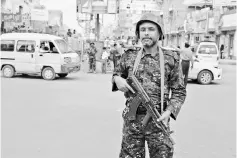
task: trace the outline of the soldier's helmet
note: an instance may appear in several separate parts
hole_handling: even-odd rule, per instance
[[[144,22],[151,22],[157,25],[158,29],[160,33],[160,37],[159,40],[165,39],[164,38],[163,23],[161,18],[159,17],[161,16],[157,16],[152,13],[145,13],[145,15],[144,13],[138,22],[137,22],[136,26],[135,33],[138,38],[140,38],[139,33],[139,26]]]

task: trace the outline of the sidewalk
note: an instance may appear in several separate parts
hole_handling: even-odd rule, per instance
[[[223,65],[236,65],[236,59],[220,59],[220,64]]]

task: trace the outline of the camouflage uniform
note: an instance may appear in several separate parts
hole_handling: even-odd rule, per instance
[[[123,131],[122,146],[120,154],[120,158],[145,158],[145,140],[147,141],[150,155],[150,158],[171,158],[173,155],[173,148],[172,144],[168,141],[167,137],[163,134],[160,128],[156,126],[152,119],[148,123],[146,127],[143,127],[141,122],[146,114],[146,109],[141,103],[137,110],[137,119],[132,121],[127,119],[127,114],[129,110],[129,101],[132,99],[128,92],[124,93],[127,100],[126,103],[126,107],[123,112],[123,116],[124,122]],[[186,97],[186,91],[184,85],[181,69],[179,62],[179,56],[174,52],[168,50],[162,49],[164,54],[165,73],[164,86],[164,110],[171,110],[171,117],[176,120],[176,118]],[[143,54],[135,75],[148,95],[151,99],[159,111],[161,110],[160,107],[160,65],[159,54],[153,56],[147,53],[143,49]],[[128,76],[132,75],[134,64],[138,51],[136,50],[129,49],[122,55],[121,59],[118,64],[115,68],[113,75],[118,75],[126,79]],[[118,90],[115,83],[113,81],[113,87],[112,91]],[[170,89],[172,91],[172,95],[169,99],[169,93]],[[160,48],[158,48],[157,51],[158,52]]]
[[[93,47],[89,48],[88,52],[89,58],[89,67],[90,71],[96,71],[96,57],[97,49],[95,48],[91,48]]]

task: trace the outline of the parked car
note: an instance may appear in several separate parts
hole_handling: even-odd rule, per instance
[[[188,78],[193,80],[197,80],[199,84],[209,84],[213,81],[216,80],[220,80],[222,76],[222,70],[218,65],[220,64],[202,60],[198,60],[196,57],[194,60],[194,64],[192,70],[190,67]]]
[[[202,41],[202,43],[201,41],[195,49],[194,47],[195,58],[196,58],[200,61],[206,61],[210,62],[219,63],[220,52],[219,51],[217,46],[215,42],[211,41]]]
[[[80,69],[80,58],[76,52],[71,49],[66,41],[62,38],[57,36],[45,34],[31,33],[9,33],[0,35],[1,41],[1,69],[3,76],[8,78],[13,77],[16,73],[21,74],[33,74],[40,75],[46,80],[53,80],[57,75],[60,77],[66,77],[69,73],[79,71]]]

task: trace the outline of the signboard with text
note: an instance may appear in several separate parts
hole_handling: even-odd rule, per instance
[[[2,13],[2,20],[6,22],[22,22],[22,15],[18,13],[19,14],[15,14],[9,13],[11,14],[6,13]]]

